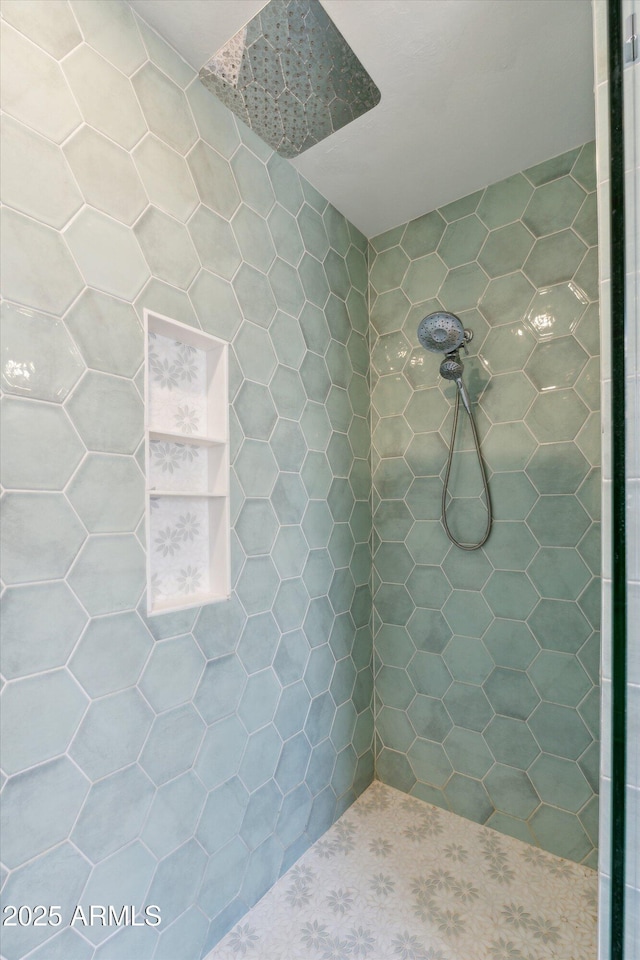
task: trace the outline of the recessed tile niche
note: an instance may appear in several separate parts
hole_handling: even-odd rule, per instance
[[[148,614],[152,615],[226,599],[230,593],[229,529],[228,348],[226,342],[156,313],[145,310],[145,403],[147,580]]]

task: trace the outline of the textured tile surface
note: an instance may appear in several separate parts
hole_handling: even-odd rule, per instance
[[[354,956],[371,960],[531,960],[594,960],[596,948],[596,876],[591,870],[534,849],[510,837],[505,837],[376,782],[303,856],[211,952],[206,960],[230,960],[241,957],[269,960],[345,960]]]
[[[599,439],[590,433],[599,420],[599,392],[591,389],[588,370],[598,367],[598,296],[582,278],[595,241],[588,216],[579,215],[595,194],[586,172],[594,166],[589,143],[535,171],[517,175],[372,240],[370,282],[372,388],[373,550],[378,751],[376,775],[389,784],[571,859],[593,863],[595,838],[590,826],[596,790],[589,759],[600,734],[590,706],[597,694],[598,672],[592,653],[599,643],[598,559],[599,517]],[[452,388],[438,377],[438,358],[416,346],[416,326],[425,315],[442,309],[454,312],[475,333],[464,365],[489,479],[494,517],[492,533],[481,551],[466,554],[448,542],[439,523],[441,487],[451,429]],[[479,540],[486,520],[469,422],[463,416],[451,473],[449,519],[458,540]]]
[[[84,895],[112,897],[117,874],[131,903],[156,895],[166,908],[162,930],[120,930],[107,940],[44,928],[15,928],[4,936],[8,957],[94,958],[199,957],[207,951],[363,790],[372,778],[371,533],[367,242],[338,212],[212,97],[178,57],[120,3],[7,0],[3,5],[9,162],[2,376],[9,429],[23,437],[6,461],[3,677],[12,741],[7,757],[9,815],[28,814],[34,830],[13,832],[6,902],[62,902],[65,916]],[[593,837],[594,799],[587,800],[582,778],[594,787],[597,618],[592,579],[597,570],[597,305],[593,300],[593,213],[588,148],[559,167],[516,177],[374,240],[380,293],[372,300],[376,571],[379,613],[380,764],[396,785],[519,836],[532,789],[545,798],[555,775],[567,777],[561,793],[529,819],[537,840],[552,849]],[[147,620],[143,615],[141,319],[144,306],[232,341],[230,375],[234,594],[229,603]],[[438,488],[451,406],[414,344],[415,327],[446,281],[453,310],[476,297],[466,316],[487,363],[475,368],[472,390],[483,406],[482,431],[495,471],[491,479],[502,548],[462,561],[452,556],[438,524]],[[570,177],[587,196],[571,225],[553,223],[556,248],[537,235],[529,252],[518,222],[537,188]],[[229,783],[242,800],[243,821],[221,848],[213,827],[219,788]],[[527,620],[494,618],[491,605],[503,597],[502,582],[542,597]],[[583,248],[591,250],[571,280],[534,287],[530,279],[550,259],[567,271]],[[515,675],[531,718],[498,701],[503,674]],[[536,449],[566,450],[572,447],[557,490],[542,492],[556,476]],[[515,250],[529,267],[502,275],[498,252]],[[533,217],[540,230],[549,212],[543,203]],[[474,621],[487,626],[482,638],[469,633]],[[30,798],[52,795],[48,808]],[[541,322],[555,309],[555,328]]]
[[[17,0],[3,5],[3,92],[7,114],[3,151],[3,234],[2,423],[10,447],[3,459],[3,647],[4,831],[10,837],[3,876],[8,902],[61,903],[67,925],[73,903],[161,903],[163,927],[119,929],[18,928],[3,937],[3,956],[17,960],[35,949],[41,958],[197,960],[371,781],[373,769],[369,423],[366,239],[211,95],[182,60],[120,0]],[[144,600],[142,311],[146,307],[229,340],[233,595],[229,602],[147,620]],[[156,360],[173,404],[151,416],[184,431],[186,444],[153,443],[151,484],[178,491],[190,469],[204,492],[211,477],[187,437],[203,423],[172,375],[180,358],[168,348]],[[172,518],[165,514],[152,530],[152,546],[176,560]],[[188,501],[175,520],[187,519],[194,537],[198,503]]]

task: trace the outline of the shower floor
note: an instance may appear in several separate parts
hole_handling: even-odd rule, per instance
[[[592,960],[596,958],[596,873],[377,783],[372,784],[321,839],[317,841],[210,953],[206,960],[355,960]]]

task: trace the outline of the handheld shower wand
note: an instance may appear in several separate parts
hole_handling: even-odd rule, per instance
[[[453,380],[457,385],[462,402],[469,416],[472,416],[470,401],[468,392],[462,378],[464,366],[459,356],[459,351],[455,350],[446,357],[442,362],[439,370],[440,374],[444,379]]]
[[[469,551],[477,549],[485,543],[489,536],[492,523],[492,511],[489,490],[476,427],[472,411],[470,398],[462,377],[464,369],[459,352],[461,347],[466,350],[466,345],[473,337],[472,330],[465,329],[458,316],[445,312],[436,312],[425,317],[418,326],[418,338],[422,346],[429,351],[445,354],[439,369],[440,375],[445,379],[454,381],[458,389],[455,406],[449,453],[444,479],[442,501],[442,517],[443,525],[448,537],[456,546]],[[460,400],[469,416],[486,498],[487,524],[485,531],[479,542],[473,544],[460,542],[454,537],[449,528],[447,518],[447,498],[457,427]]]

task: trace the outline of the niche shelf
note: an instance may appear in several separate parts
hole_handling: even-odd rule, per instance
[[[230,594],[229,455],[228,406],[228,343],[155,312],[145,309],[145,448],[147,579],[147,614],[152,615],[198,606],[227,599]]]

